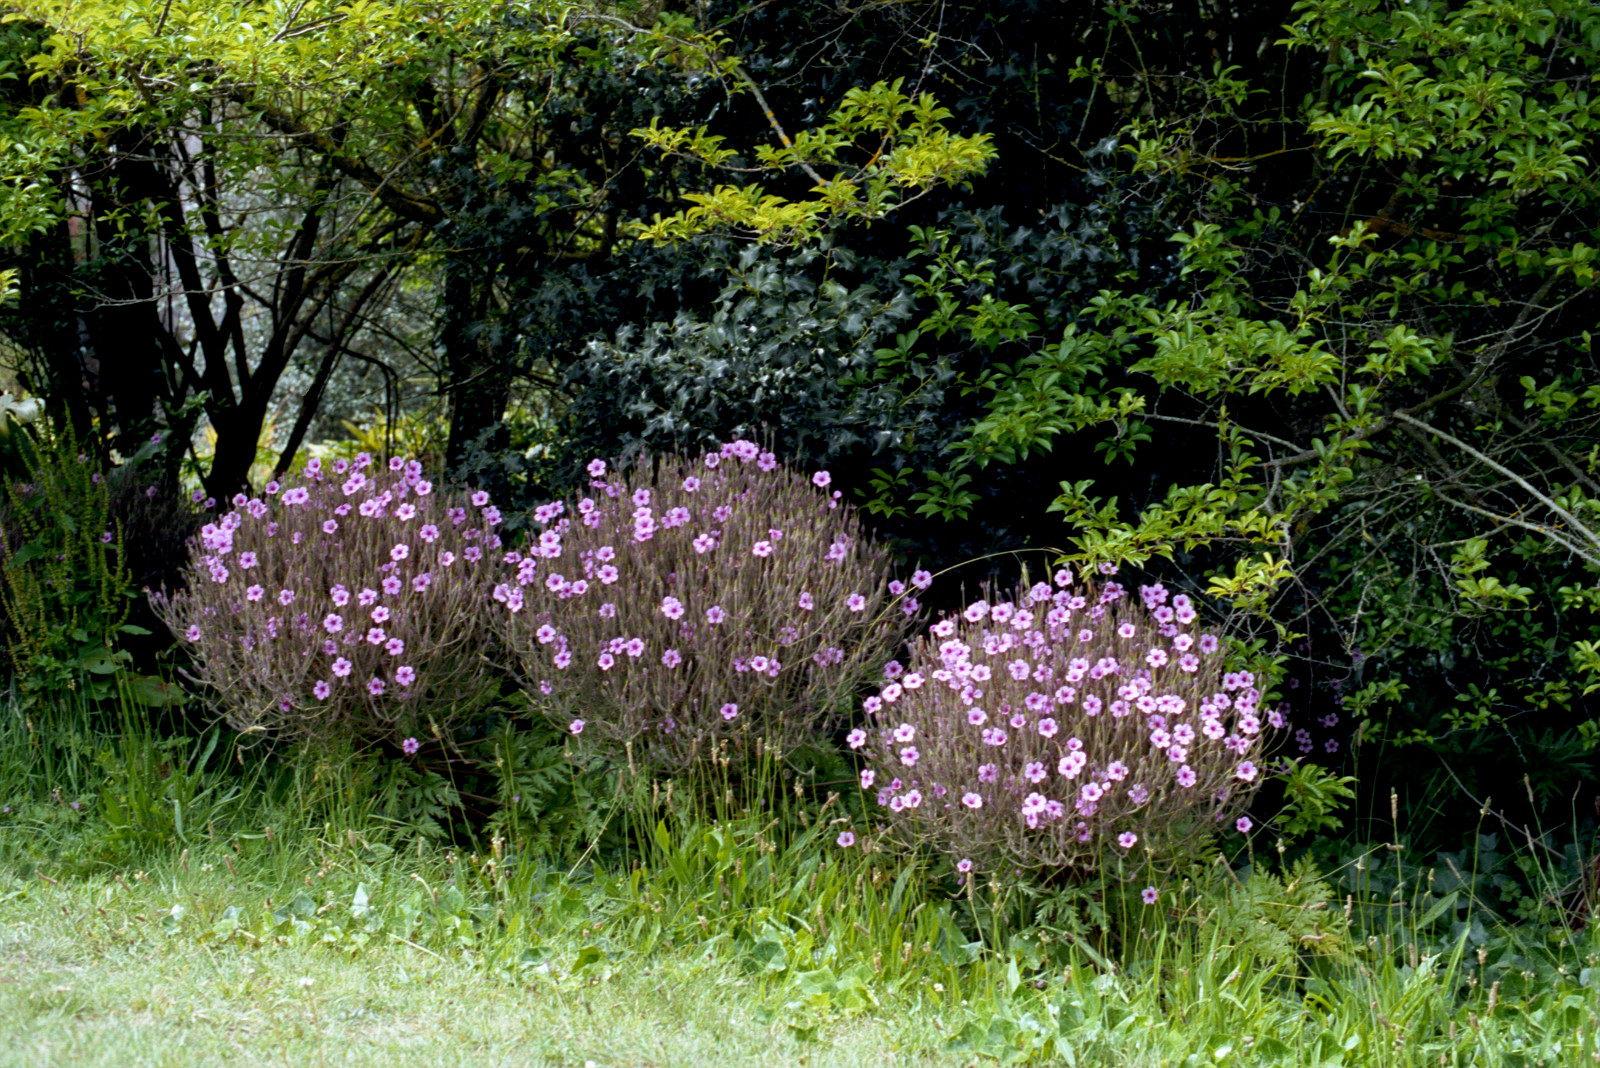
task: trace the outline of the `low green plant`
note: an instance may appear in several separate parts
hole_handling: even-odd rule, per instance
[[[12,671],[23,694],[36,694],[87,686],[97,695],[109,694],[108,679],[127,657],[118,650],[118,637],[127,632],[148,633],[127,623],[130,593],[121,533],[113,519],[110,491],[97,458],[67,429],[41,424],[29,428],[13,427],[12,435],[26,437],[29,446],[19,452],[27,476],[5,480],[0,506],[0,612]]]

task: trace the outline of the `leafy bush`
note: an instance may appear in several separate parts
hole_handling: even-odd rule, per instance
[[[20,446],[14,452],[26,478],[6,483],[0,514],[0,617],[11,664],[25,690],[35,692],[74,688],[89,677],[107,677],[114,668],[118,635],[126,628],[128,579],[107,481],[93,457],[81,449],[69,430],[13,428],[10,432]]]
[[[466,496],[435,491],[417,463],[389,460],[387,475],[364,453],[353,463],[337,460],[329,473],[312,460],[300,486],[267,485],[264,498],[234,497],[234,509],[204,527],[192,550],[185,590],[151,598],[156,611],[195,655],[200,678],[218,694],[227,722],[237,730],[295,738],[394,739],[426,730],[446,738],[496,685],[486,644],[494,632],[486,582],[492,564],[484,557],[500,548],[499,514],[482,491]]]
[[[1107,857],[1128,856],[1159,868],[1193,856],[1224,826],[1249,831],[1244,812],[1264,776],[1256,762],[1262,747],[1261,696],[1250,673],[1226,671],[1216,635],[1195,632],[1198,616],[1186,595],[1171,596],[1161,584],[1142,587],[1135,603],[1115,581],[1074,591],[1070,571],[1056,572],[1056,589],[1043,582],[1018,590],[1011,601],[978,600],[958,616],[945,617],[911,644],[909,665],[888,664],[882,689],[864,702],[870,726],[850,732],[851,747],[866,747],[868,763],[861,778],[903,837],[930,842],[962,859],[965,871],[975,862],[1076,881],[1102,868]],[[1283,726],[1281,711],[1265,714],[1272,727]]]
[[[582,499],[571,514],[560,501],[540,507],[534,518],[546,527],[524,554],[507,554],[511,575],[495,589],[508,645],[554,717],[610,755],[677,771],[716,751],[744,753],[757,743],[786,751],[813,740],[830,723],[864,676],[888,658],[918,607],[899,583],[888,584],[888,552],[865,538],[854,510],[841,504],[826,471],[807,477],[780,466],[773,455],[742,439],[693,460],[670,455],[607,481],[604,460],[588,465],[596,496]]]

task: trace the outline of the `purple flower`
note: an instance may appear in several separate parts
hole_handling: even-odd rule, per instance
[[[331,666],[332,673],[337,677],[343,678],[348,677],[351,673],[353,665],[351,661],[343,657],[338,657],[333,662]]]
[[[313,687],[313,691],[314,697],[318,700],[325,700],[331,695],[331,685],[325,680],[318,679]]]
[[[931,573],[925,570],[918,569],[914,571],[911,580],[911,584],[919,589],[926,589],[931,583],[933,577]]]
[[[860,776],[860,784],[862,789],[867,789],[872,785],[875,780],[875,771],[870,768],[861,769]]]
[[[668,649],[662,654],[661,663],[669,669],[675,668],[681,664],[683,659],[678,650],[674,649]]]
[[[1246,816],[1242,816],[1236,821],[1235,826],[1238,832],[1242,834],[1246,834],[1252,829],[1253,825],[1252,821]]]
[[[983,805],[983,799],[981,795],[975,792],[968,791],[964,793],[961,800],[963,805],[970,809],[980,809]]]
[[[420,748],[420,744],[415,737],[408,737],[403,742],[401,748],[408,756],[416,754]]]
[[[816,472],[812,477],[812,482],[818,489],[826,489],[831,483],[831,476],[827,470],[822,470]]]
[[[856,842],[856,835],[852,832],[847,830],[840,833],[836,840],[837,844],[840,848],[851,848]]]
[[[390,638],[385,644],[385,649],[390,656],[399,656],[404,652],[405,646],[404,641],[398,638]]]
[[[1141,900],[1147,906],[1156,904],[1159,898],[1159,894],[1157,890],[1154,886],[1147,886],[1141,893]]]
[[[385,682],[380,678],[373,676],[367,685],[368,693],[374,696],[382,695],[385,690]]]
[[[847,599],[847,606],[849,610],[854,613],[862,612],[865,609],[867,602],[865,597],[859,594],[852,594]]]
[[[1125,850],[1131,849],[1138,842],[1138,836],[1131,831],[1125,831],[1120,834],[1117,839],[1117,843],[1119,847]]]
[[[752,552],[755,556],[764,558],[770,556],[774,550],[771,542],[766,540],[757,540],[752,547]]]
[[[661,601],[660,610],[667,618],[675,620],[680,619],[684,614],[684,606],[678,598],[669,595]]]
[[[716,625],[725,621],[726,617],[726,612],[718,605],[713,605],[705,612],[707,622],[712,625]]]
[[[972,861],[966,857],[957,862],[956,867],[957,871],[963,874],[967,874],[971,872],[974,866]]]
[[[597,666],[603,671],[608,671],[615,665],[615,657],[609,652],[601,652],[597,659]]]
[[[403,665],[396,670],[395,677],[398,684],[403,687],[408,687],[415,681],[416,675],[414,667],[407,665]]]
[[[866,732],[859,727],[850,731],[847,737],[847,743],[851,749],[860,749],[865,743],[867,739]]]
[[[579,735],[583,732],[585,725],[585,721],[581,719],[575,719],[570,722],[569,729],[570,733],[575,736]]]
[[[590,461],[586,468],[587,472],[591,477],[596,479],[601,478],[606,474],[607,469],[607,465],[605,461],[596,457]]]
[[[201,628],[197,625],[190,625],[185,632],[185,639],[191,643],[200,641],[201,636]]]
[[[722,706],[720,710],[720,714],[725,721],[731,721],[737,717],[739,713],[739,709],[737,703],[727,703]]]
[[[798,604],[801,609],[807,611],[813,610],[814,606],[814,600],[810,592],[802,592],[798,598]]]
[[[1254,780],[1258,773],[1258,769],[1251,761],[1247,760],[1240,763],[1236,770],[1236,777],[1240,780],[1246,782],[1250,782]]]

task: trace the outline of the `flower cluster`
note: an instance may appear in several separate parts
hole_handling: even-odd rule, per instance
[[[814,739],[847,704],[862,679],[885,661],[915,615],[918,605],[903,584],[887,582],[888,553],[865,538],[854,511],[829,492],[827,472],[801,476],[752,443],[738,440],[695,459],[668,457],[619,475],[598,458],[588,465],[591,493],[569,509],[563,501],[544,505],[533,516],[543,530],[521,551],[504,554],[505,577],[494,591],[519,669],[573,733],[660,768],[681,769],[714,750],[739,749],[757,740],[786,749]]]
[[[1066,570],[1005,600],[981,599],[913,641],[908,665],[888,664],[880,691],[864,701],[867,725],[850,733],[849,745],[867,752],[860,785],[875,794],[891,824],[911,838],[933,841],[959,857],[1050,875],[1078,876],[1098,868],[1106,858],[1139,850],[1140,861],[1160,863],[1188,855],[1218,832],[1249,829],[1242,814],[1261,781],[1260,755],[1264,729],[1283,725],[1280,713],[1260,710],[1261,696],[1250,673],[1225,671],[1217,637],[1197,630],[1197,612],[1188,598],[1158,585],[1141,587],[1135,600],[1117,582],[1078,586]]]
[[[204,526],[192,544],[185,591],[151,597],[156,612],[195,655],[200,675],[218,694],[226,717],[235,730],[317,739],[337,732],[357,739],[386,738],[424,721],[448,731],[482,690],[488,670],[484,642],[494,631],[486,577],[501,548],[499,514],[482,491],[467,497],[436,491],[417,463],[392,458],[384,467],[363,453],[353,463],[339,459],[327,469],[313,459],[296,486],[269,482],[262,497],[235,496],[231,509]]]

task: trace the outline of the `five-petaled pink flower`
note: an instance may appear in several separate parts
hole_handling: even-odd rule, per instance
[[[847,830],[840,833],[836,840],[838,846],[842,848],[851,848],[856,842],[856,835],[852,832]]]
[[[1154,886],[1147,886],[1141,893],[1141,899],[1145,905],[1154,905],[1157,901],[1159,897],[1159,893]]]
[[[731,721],[737,717],[739,713],[739,709],[737,703],[725,703],[720,710],[720,714],[725,721]]]
[[[420,744],[415,737],[408,737],[403,741],[402,746],[403,751],[408,755],[415,755],[420,748]]]

